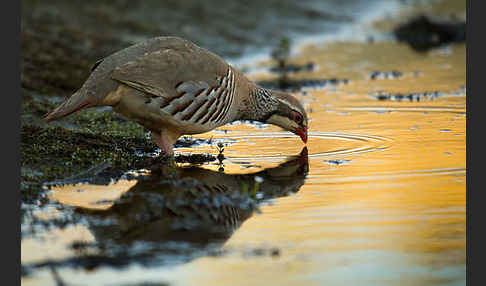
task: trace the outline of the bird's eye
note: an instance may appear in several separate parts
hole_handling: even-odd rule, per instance
[[[296,123],[301,124],[302,122],[302,117],[299,113],[295,112],[293,114],[293,118]]]

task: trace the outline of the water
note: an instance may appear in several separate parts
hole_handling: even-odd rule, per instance
[[[55,280],[71,285],[257,285],[465,285],[466,273],[466,100],[465,45],[451,46],[446,54],[440,50],[418,55],[406,46],[391,41],[374,43],[329,41],[327,45],[320,44],[303,46],[292,60],[299,65],[311,60],[318,65],[317,69],[294,74],[294,78],[346,78],[348,82],[329,87],[305,89],[294,93],[303,103],[309,114],[309,139],[305,148],[299,138],[274,126],[238,122],[195,137],[225,143],[225,160],[194,166],[180,164],[175,168],[163,167],[158,171],[134,170],[131,175],[137,180],[122,179],[107,185],[80,184],[53,187],[46,195],[51,202],[42,208],[23,206],[30,211],[22,225],[22,263],[29,275],[21,278],[24,285],[53,285]],[[328,8],[346,19],[355,17],[362,7],[359,1],[328,1]],[[373,95],[382,92],[400,94],[437,93],[437,96],[408,100],[379,99]],[[280,5],[291,15],[310,9],[321,2],[312,1],[304,4]],[[217,146],[208,144],[197,147],[176,149],[175,153],[207,152],[218,155]],[[369,80],[373,71],[391,72],[395,70],[402,72],[400,77]],[[251,74],[252,79],[259,80],[276,77],[265,68]],[[287,25],[298,31],[299,21],[288,21]],[[347,7],[345,15],[339,14],[339,3]]]

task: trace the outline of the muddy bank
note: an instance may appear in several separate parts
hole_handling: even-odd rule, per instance
[[[115,135],[116,129],[113,125],[98,127],[98,133],[94,132],[88,127],[82,131],[76,130],[71,130],[61,127],[48,127],[44,128],[34,125],[21,125],[21,181],[22,200],[29,201],[36,198],[36,193],[42,190],[42,184],[47,182],[72,183],[83,181],[88,182],[106,184],[114,179],[118,179],[124,172],[134,169],[148,168],[166,163],[167,158],[159,158],[155,152],[157,146],[143,136],[135,136],[126,130],[130,128],[125,124],[116,123],[119,128],[124,130]],[[192,155],[176,154],[175,162],[198,164],[214,161],[216,157],[210,154],[196,154]],[[184,137],[174,144],[178,147],[194,147],[206,141]],[[111,132],[101,132],[105,128],[110,128]],[[114,124],[113,120],[107,122]]]

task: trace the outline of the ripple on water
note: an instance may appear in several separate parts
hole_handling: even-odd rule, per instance
[[[237,149],[234,155],[228,154],[226,157],[232,161],[252,161],[281,160],[300,151],[302,147],[301,143],[295,139],[298,137],[288,132],[277,132],[249,133],[244,132],[236,134],[225,134],[217,138],[221,140],[234,139],[232,148]],[[310,132],[308,135],[308,141],[307,145],[309,149],[308,158],[323,158],[338,155],[351,155],[361,153],[379,151],[386,149],[391,145],[392,141],[391,139],[379,136],[359,134],[332,132]],[[267,150],[265,146],[273,146]],[[278,145],[280,148],[273,148]]]
[[[461,107],[455,107],[433,106],[395,106],[391,107],[387,106],[344,106],[336,109],[339,110],[345,111],[370,112],[385,113],[396,112],[436,112],[445,113],[466,114],[465,109]]]

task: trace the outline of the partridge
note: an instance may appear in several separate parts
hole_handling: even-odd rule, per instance
[[[91,74],[82,86],[65,101],[45,116],[44,120],[48,122],[64,117],[84,108],[103,106],[111,106],[114,111],[140,124],[150,131],[153,142],[161,149],[161,154],[173,156],[173,145],[181,135],[204,133],[231,122],[239,120],[256,121],[276,125],[297,135],[306,143],[308,122],[306,113],[300,102],[290,94],[260,87],[217,55],[187,40],[177,37],[158,37],[141,42],[119,51],[99,61],[93,66]]]

